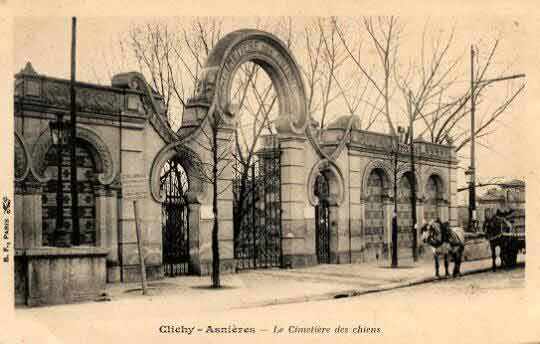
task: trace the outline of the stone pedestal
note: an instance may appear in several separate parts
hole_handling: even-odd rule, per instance
[[[93,247],[74,247],[70,248],[42,247],[17,251],[15,258],[18,275],[15,281],[17,294],[16,302],[31,306],[61,304],[93,300],[98,298],[105,290],[106,284],[106,257],[109,251],[105,249]]]

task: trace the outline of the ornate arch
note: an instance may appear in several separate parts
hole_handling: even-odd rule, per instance
[[[317,162],[311,169],[308,177],[307,188],[308,188],[307,193],[309,202],[315,207],[318,203],[318,199],[314,193],[314,188],[317,177],[319,174],[323,174],[328,181],[329,185],[330,201],[339,206],[344,199],[344,179],[339,167],[334,164],[333,162],[326,159],[324,159]]]
[[[188,178],[188,186],[187,199],[189,203],[201,203],[201,198],[203,197],[205,189],[203,180],[197,177],[200,173],[200,169],[204,167],[199,157],[194,151],[184,146],[178,146],[174,147],[169,147],[165,150],[161,150],[155,157],[152,163],[149,180],[151,195],[156,202],[164,202],[164,195],[161,195],[160,190],[160,174],[167,161],[175,157],[179,158]]]
[[[366,194],[368,186],[368,180],[371,173],[375,170],[381,170],[383,173],[383,182],[384,188],[389,188],[391,180],[391,172],[390,174],[391,169],[389,163],[382,160],[371,160],[366,166],[362,177],[362,181],[361,198],[365,199],[367,195]]]
[[[112,183],[116,175],[116,170],[112,155],[105,141],[96,133],[88,127],[77,125],[77,138],[88,143],[92,156],[96,164],[97,176],[98,181],[104,185],[108,185]],[[48,128],[41,132],[34,144],[31,155],[32,161],[32,172],[38,181],[45,182],[51,178],[45,174],[46,165],[45,164],[45,157],[52,144],[52,140]]]
[[[30,170],[30,157],[29,152],[23,139],[19,133],[16,130],[14,133],[14,148],[15,170],[14,179],[18,182],[24,180],[27,176]]]
[[[235,71],[244,63],[250,61],[262,67],[270,78],[278,96],[280,109],[280,116],[275,124],[279,132],[303,135],[309,122],[304,85],[298,64],[285,44],[277,37],[269,33],[252,29],[242,29],[227,34],[214,46],[207,59],[197,86],[197,91],[193,101],[203,101],[215,105],[218,115],[222,117],[225,123],[232,123],[236,110],[230,102],[230,93]]]

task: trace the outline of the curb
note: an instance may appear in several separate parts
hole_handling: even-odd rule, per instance
[[[288,298],[277,299],[270,301],[266,301],[254,303],[238,307],[233,307],[233,309],[242,309],[280,305],[327,300],[359,296],[368,294],[393,290],[434,282],[441,282],[453,280],[453,278],[422,277],[412,280],[401,282],[386,284],[377,287],[365,289],[355,289],[338,292],[330,292],[322,294]],[[491,271],[491,267],[483,267],[462,272],[458,278],[469,275],[477,274]],[[525,264],[522,263],[518,263],[518,268]]]

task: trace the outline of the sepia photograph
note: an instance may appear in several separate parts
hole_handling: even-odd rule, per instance
[[[8,281],[15,323],[11,343],[228,342],[348,342],[532,343],[540,340],[533,304],[527,296],[531,258],[537,250],[530,240],[532,181],[538,179],[533,108],[526,95],[536,76],[530,74],[533,52],[527,50],[535,22],[518,15],[446,14],[338,13],[303,15],[297,11],[280,15],[186,15],[172,11],[159,15],[74,14],[13,16],[9,23],[12,36],[9,78],[12,126],[4,131],[13,138],[2,143],[14,167],[8,192],[3,192],[3,261],[11,270]]]

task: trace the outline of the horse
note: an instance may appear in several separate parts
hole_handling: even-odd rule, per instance
[[[508,248],[508,240],[504,237],[503,233],[507,233],[512,231],[512,224],[504,217],[509,214],[497,211],[494,215],[485,219],[483,226],[483,230],[490,245],[492,261],[492,271],[496,271],[496,247],[498,246],[500,250],[501,267],[509,265],[508,264],[505,253]]]
[[[439,256],[444,256],[445,276],[449,277],[448,268],[448,255],[452,256],[454,264],[453,277],[456,277],[460,275],[460,269],[464,248],[465,239],[464,238],[464,229],[457,227],[451,228],[448,222],[443,223],[438,219],[425,224],[421,229],[421,238],[423,242],[428,244],[432,247],[435,266],[435,276],[439,279]]]

